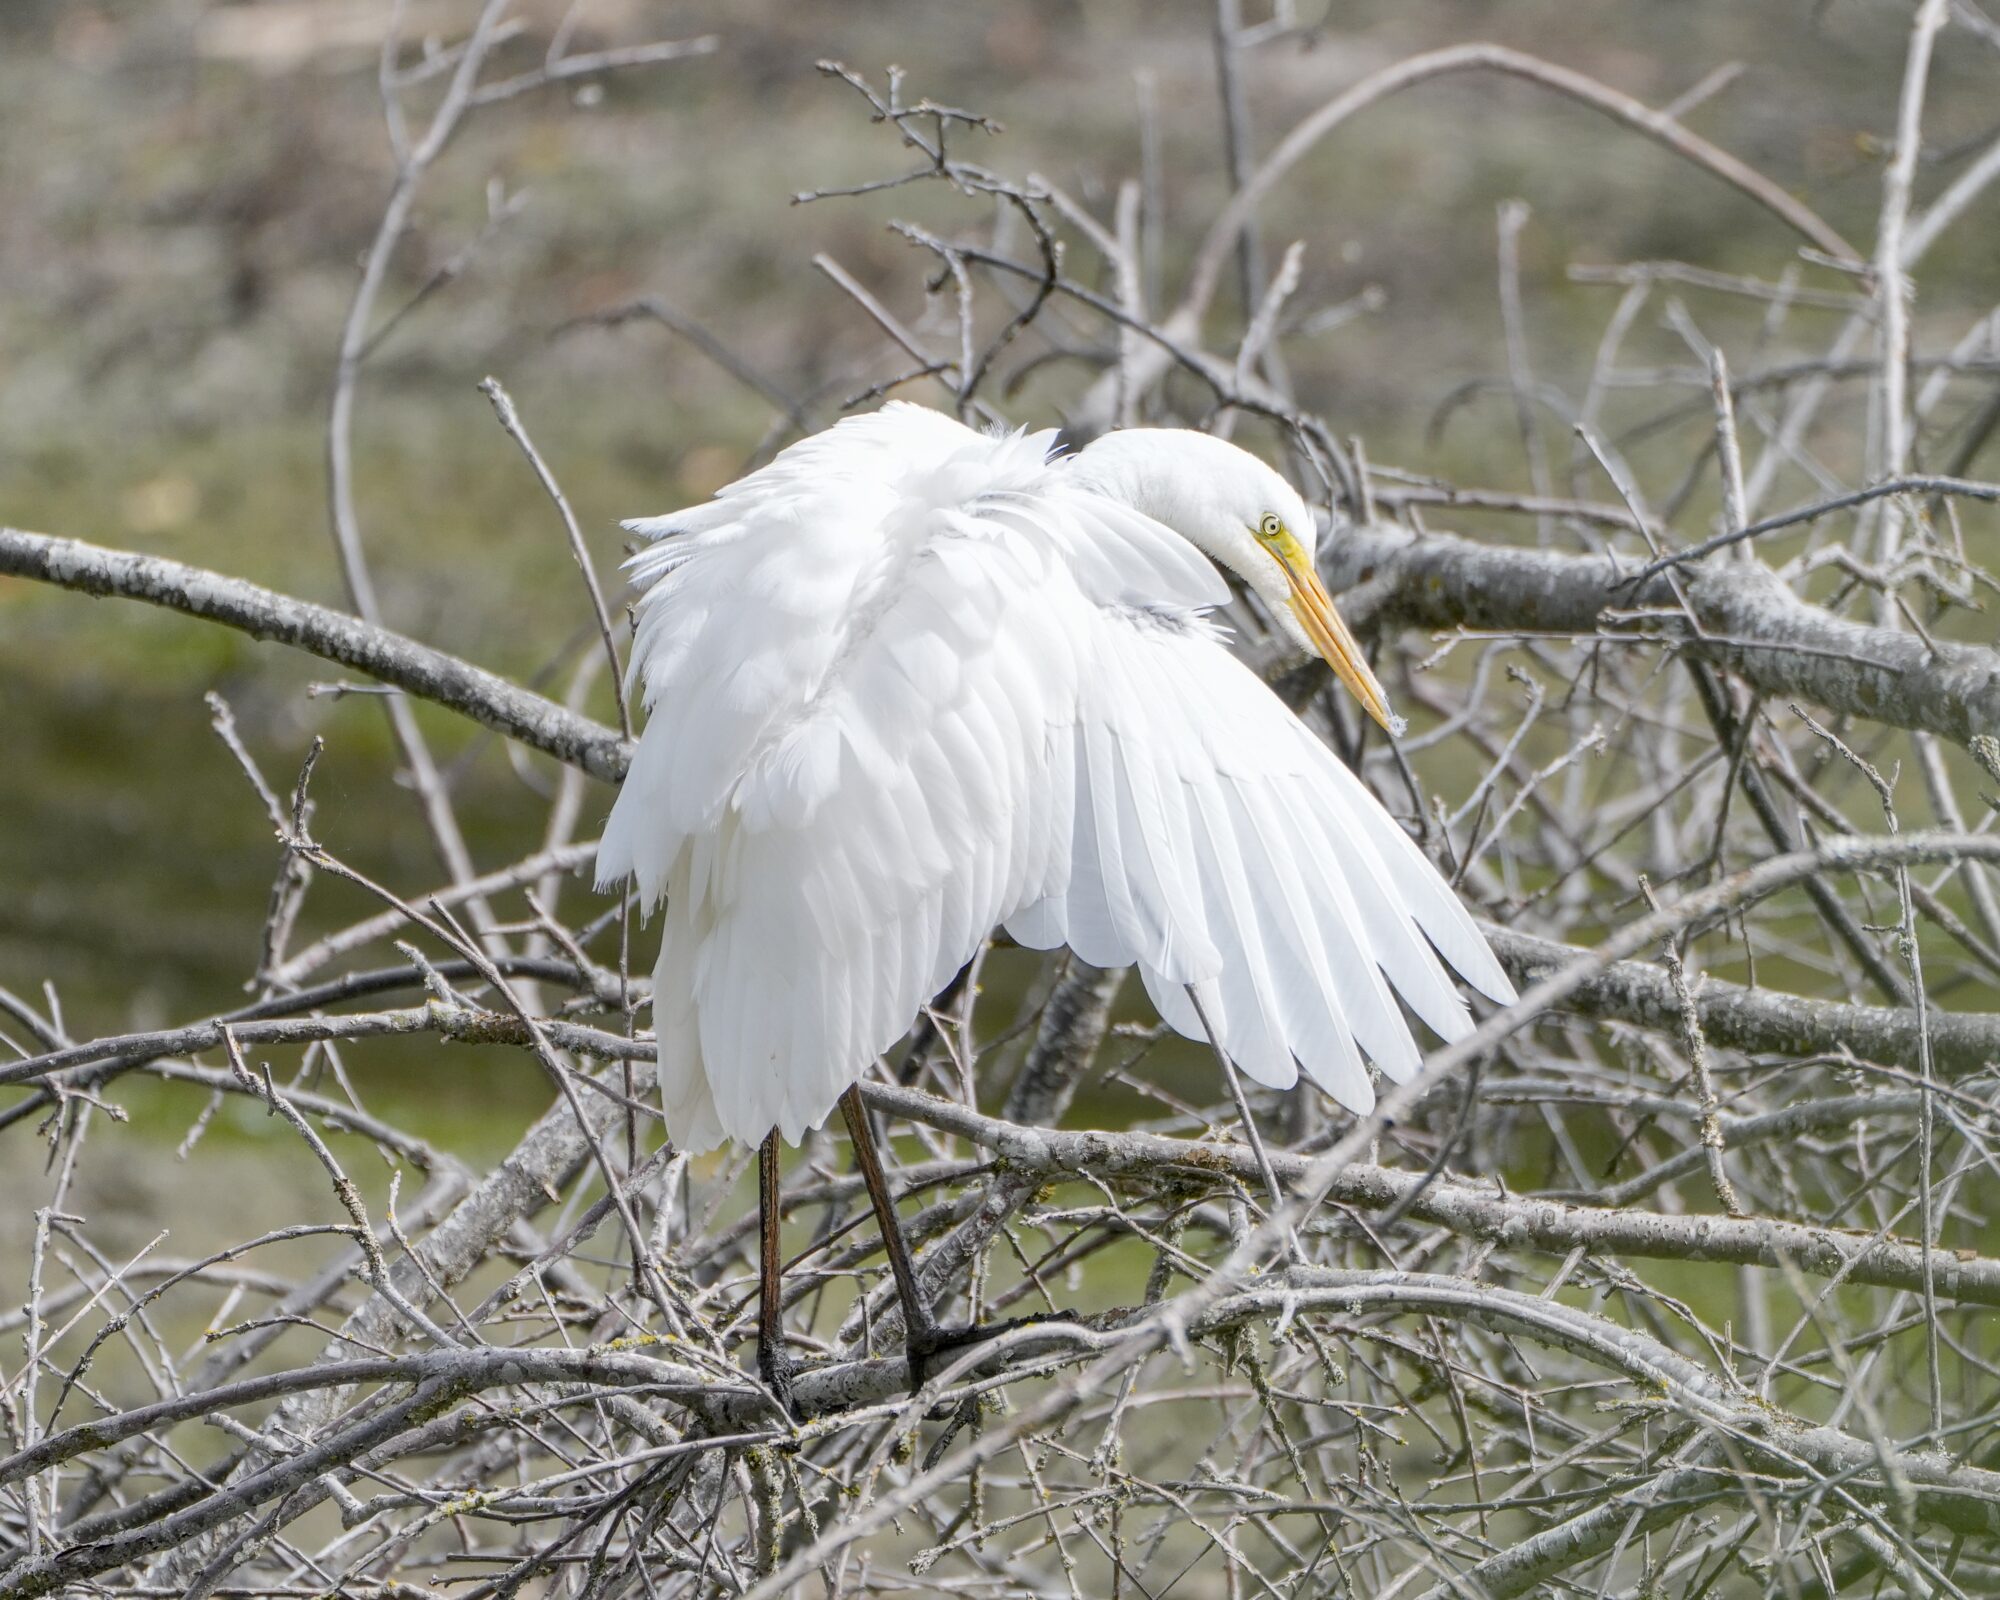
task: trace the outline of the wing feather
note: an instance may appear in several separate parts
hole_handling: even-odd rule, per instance
[[[1180,536],[1047,465],[1048,436],[985,437],[925,409],[893,405],[800,443],[704,506],[633,527],[657,539],[631,563],[642,594],[633,660],[649,721],[600,847],[600,878],[633,875],[647,904],[666,901],[654,1001],[668,1129],[687,1148],[813,1128],[1000,922],[1027,946],[1066,944],[1096,966],[1136,965],[1164,1020],[1190,1038],[1204,1036],[1192,990],[1232,1058],[1259,1083],[1290,1085],[1300,1069],[1350,1107],[1372,1103],[1365,1057],[1394,1078],[1414,1070],[1418,1051],[1395,997],[1447,1038],[1469,1024],[1444,962],[1495,999],[1513,993],[1457,897],[1365,788],[1222,644],[1204,615],[1229,593],[1212,564]]]

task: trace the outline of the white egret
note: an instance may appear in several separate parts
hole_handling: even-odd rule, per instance
[[[641,594],[632,664],[649,717],[599,847],[599,880],[634,879],[642,904],[666,903],[652,1005],[667,1131],[686,1150],[760,1140],[763,1247],[759,1363],[777,1393],[790,1388],[778,1313],[777,1140],[795,1141],[842,1104],[898,1280],[913,1374],[950,1342],[919,1294],[855,1084],[999,925],[1034,949],[1065,945],[1094,966],[1135,966],[1165,1022],[1216,1047],[1260,1085],[1291,1087],[1300,1070],[1350,1110],[1373,1104],[1365,1058],[1396,1081],[1415,1071],[1420,1053],[1396,999],[1447,1041],[1471,1026],[1445,965],[1497,1002],[1515,993],[1454,891],[1362,784],[1226,647],[1211,614],[1231,598],[1217,564],[1240,576],[1293,641],[1319,651],[1378,723],[1393,722],[1382,689],[1313,570],[1311,512],[1281,475],[1237,446],[1188,430],[1127,429],[1057,457],[1052,433],[981,434],[924,407],[895,403],[802,440],[704,505],[626,526],[655,541],[628,564]]]

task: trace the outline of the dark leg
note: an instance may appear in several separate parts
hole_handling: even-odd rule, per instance
[[[784,1342],[781,1294],[782,1258],[780,1243],[779,1193],[779,1136],[774,1129],[765,1139],[759,1149],[760,1236],[760,1286],[757,1358],[762,1380],[788,1412],[794,1412],[792,1385],[794,1364]]]
[[[869,1114],[857,1085],[844,1092],[840,1103],[894,1275],[904,1319],[906,1351],[913,1389],[923,1385],[933,1358],[1041,1319],[1031,1316],[984,1327],[946,1327],[940,1324],[922,1293],[875,1142]]]
[[[915,1380],[920,1383],[919,1358],[935,1350],[939,1328],[917,1282],[913,1261],[904,1237],[873,1134],[871,1119],[856,1085],[844,1092],[840,1103],[889,1259],[904,1317],[906,1343]]]

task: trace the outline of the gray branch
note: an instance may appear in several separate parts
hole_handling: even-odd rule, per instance
[[[1335,591],[1368,586],[1343,609],[1356,625],[1369,617],[1428,628],[1667,638],[1680,650],[1732,673],[1764,695],[1810,700],[1830,710],[1943,736],[1963,745],[1976,735],[2000,733],[2000,652],[1851,622],[1800,600],[1765,568],[1748,564],[1681,567],[1679,577],[1695,627],[1689,627],[1666,573],[1638,583],[1613,559],[1482,544],[1450,535],[1413,536],[1390,528],[1338,529],[1324,541],[1320,566]],[[1643,611],[1661,613],[1634,622],[1628,613]]]
[[[1913,1008],[1866,1006],[1806,998],[1768,989],[1752,989],[1705,976],[1695,994],[1695,1010],[1709,1043],[1733,1050],[1804,1057],[1848,1052],[1860,1059],[1917,1070],[1920,1065],[1920,1026]],[[1590,976],[1561,1003],[1563,1011],[1586,1017],[1621,1021],[1651,1031],[1672,1033],[1678,1021],[1678,1006],[1667,973],[1640,961],[1618,961]],[[2000,1017],[1984,1013],[1952,1013],[1932,1009],[1928,1017],[1934,1065],[1953,1076],[1973,1074],[2000,1060]],[[1585,960],[1586,951],[1486,923],[1483,929],[1504,967],[1523,989]]]
[[[613,731],[478,667],[353,616],[183,563],[10,528],[0,528],[0,574],[32,579],[93,595],[139,600],[236,629],[258,639],[285,644],[350,668],[466,715],[497,732],[611,783],[623,776],[629,753]]]
[[[1423,1175],[1355,1162],[1343,1170],[1326,1194],[1334,1203],[1396,1213],[1473,1238],[1560,1255],[1579,1248],[1590,1254],[1781,1267],[1866,1285],[1920,1291],[1925,1283],[1922,1247],[1868,1233],[1757,1218],[1669,1214],[1510,1196],[1451,1179],[1427,1183]],[[1019,1126],[919,1092],[870,1083],[862,1090],[872,1105],[901,1117],[952,1132],[996,1153],[1004,1170],[1054,1177],[1086,1171],[1108,1179],[1224,1177],[1261,1188],[1262,1170],[1248,1145],[1131,1132],[1071,1131]],[[1934,1256],[1935,1292],[1962,1303],[2000,1306],[2000,1258]],[[1280,1182],[1295,1186],[1314,1170],[1314,1156],[1272,1151],[1269,1158]]]

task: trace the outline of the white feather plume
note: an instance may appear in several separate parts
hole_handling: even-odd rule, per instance
[[[1447,1039],[1462,1035],[1470,1018],[1438,957],[1484,994],[1506,1001],[1514,992],[1457,897],[1364,787],[1221,643],[1203,614],[1229,598],[1221,575],[1193,543],[1050,458],[1053,435],[982,435],[927,409],[897,403],[803,441],[700,507],[628,526],[656,540],[629,564],[643,592],[632,667],[649,719],[599,848],[599,881],[633,877],[646,904],[665,903],[654,1007],[669,1133],[686,1149],[813,1128],[999,924],[1035,948],[1066,943],[1094,965],[1135,965],[1166,1022],[1200,1039],[1192,986],[1230,1055],[1258,1082],[1286,1086],[1299,1069],[1354,1110],[1373,1103],[1364,1057],[1395,1079],[1414,1071],[1419,1056],[1394,996]]]

